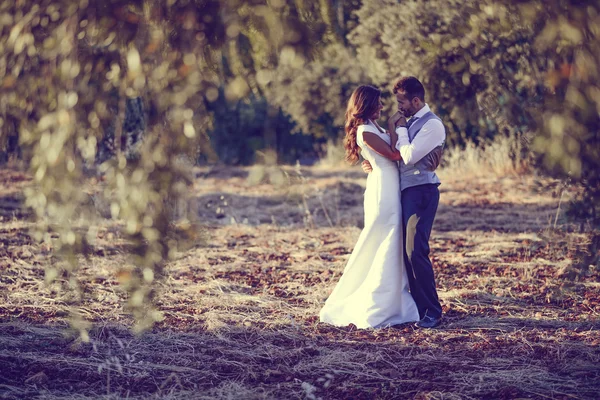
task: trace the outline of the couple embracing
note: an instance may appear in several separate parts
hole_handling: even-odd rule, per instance
[[[439,200],[439,180],[435,172],[440,162],[446,135],[441,119],[433,114],[425,102],[425,90],[420,81],[412,76],[398,80],[393,89],[398,105],[398,111],[388,121],[387,131],[376,122],[382,110],[381,91],[371,86],[360,86],[352,94],[346,111],[345,136],[346,159],[353,163],[359,161],[359,152],[365,160],[361,166],[368,175],[364,200],[364,227],[340,279],[320,313],[320,321],[339,326],[353,324],[358,328],[381,328],[415,321],[419,328],[434,328],[441,323],[442,309],[438,299],[433,269],[429,256],[429,239]]]

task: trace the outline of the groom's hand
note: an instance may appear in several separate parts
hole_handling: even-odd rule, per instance
[[[369,173],[373,170],[371,165],[369,161],[366,160],[362,162],[361,165],[362,168],[365,173]]]

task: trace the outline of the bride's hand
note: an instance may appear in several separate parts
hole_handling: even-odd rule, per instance
[[[392,115],[388,121],[388,126],[392,126],[392,127],[396,126],[397,122],[402,118],[404,118],[404,117],[398,110],[396,113]]]
[[[395,125],[396,129],[398,127],[406,127],[407,125],[407,120],[405,116],[404,115],[400,115],[402,116],[396,121]]]
[[[372,167],[369,161],[366,160],[362,162],[361,165],[362,168],[365,173],[369,173],[372,172]]]
[[[397,127],[406,126],[406,119],[404,115],[399,112],[396,112],[388,121],[388,130],[391,131],[395,131]]]
[[[406,117],[401,113],[400,112],[396,112],[390,119],[388,122],[389,127],[393,127],[394,129],[398,127],[406,127],[407,123]]]

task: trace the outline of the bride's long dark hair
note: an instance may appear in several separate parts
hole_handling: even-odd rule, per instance
[[[373,86],[365,85],[361,85],[354,91],[349,99],[345,116],[345,130],[344,147],[346,151],[346,161],[352,164],[356,164],[359,159],[360,149],[356,141],[357,131],[358,126],[367,123],[368,119],[378,111],[379,101],[381,95],[381,91]]]

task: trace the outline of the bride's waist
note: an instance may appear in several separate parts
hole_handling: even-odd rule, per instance
[[[393,171],[394,173],[398,173],[398,166],[396,162],[386,160],[384,160],[388,162],[370,162],[372,167],[373,171],[386,171],[384,172]]]
[[[397,168],[388,166],[380,167],[373,166],[371,173],[367,174],[373,179],[377,181],[383,180],[398,181],[399,179],[399,172]]]

